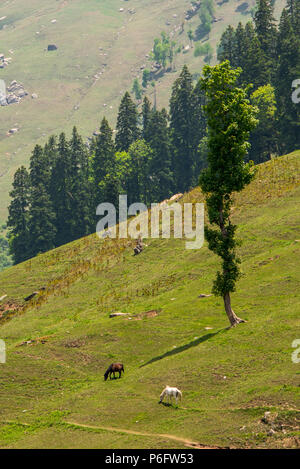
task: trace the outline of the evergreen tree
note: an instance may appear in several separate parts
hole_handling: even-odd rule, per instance
[[[59,246],[72,240],[71,229],[71,220],[72,216],[71,209],[71,194],[69,185],[70,179],[70,149],[64,133],[60,133],[57,151],[57,157],[51,174],[50,191],[50,195],[56,218],[56,232],[55,245]]]
[[[112,174],[114,170],[115,162],[115,146],[113,140],[113,132],[109,125],[109,124],[105,117],[104,117],[101,123],[100,132],[96,139],[95,152],[94,157],[92,161],[93,175],[95,188],[95,206],[102,202],[108,202],[111,200],[106,200],[102,190],[100,184],[108,174]]]
[[[115,142],[117,151],[127,151],[132,143],[139,138],[140,133],[138,127],[138,114],[136,106],[132,100],[130,95],[127,91],[121,101],[118,114],[116,130],[117,130]]]
[[[152,112],[151,103],[147,96],[145,97],[144,97],[142,109],[142,135],[143,139],[148,140],[148,127]]]
[[[130,160],[130,172],[128,180],[128,197],[129,195],[128,203],[130,204],[136,202],[142,202],[148,205],[152,202],[152,197],[153,187],[149,175],[151,170],[152,162],[153,152],[149,145],[143,140],[136,140],[130,147],[128,153]]]
[[[45,252],[55,247],[55,237],[56,233],[55,220],[55,215],[49,195],[44,185],[41,183],[36,186],[32,187],[30,198],[30,209],[28,226],[29,228],[29,245],[28,252],[32,258],[33,257],[40,253]]]
[[[142,89],[139,82],[138,78],[135,78],[133,84],[132,91],[134,94],[137,101],[141,100],[142,96]]]
[[[205,151],[203,153],[203,140],[207,134],[207,121],[205,111],[204,109],[206,101],[205,93],[202,88],[200,79],[194,88],[192,93],[191,106],[192,107],[191,114],[191,143],[193,155],[195,162],[195,166],[194,177],[192,181],[193,186],[197,184],[200,172],[206,165]]]
[[[244,27],[240,21],[235,32],[234,50],[235,58],[234,56],[234,61],[237,67],[241,67],[242,71],[242,72],[238,79],[237,83],[240,84],[243,82],[243,73],[245,66],[245,62],[244,64],[246,54],[245,51],[245,45],[246,37]]]
[[[89,181],[89,166],[87,149],[83,143],[81,137],[78,133],[75,126],[73,129],[72,137],[69,143],[70,153],[70,164],[69,187],[71,196],[70,201],[70,209],[71,213],[70,224],[71,224],[70,229],[72,239],[77,239],[90,233],[91,221],[90,217],[91,211],[90,184]]]
[[[30,179],[29,174],[24,166],[23,166],[17,170],[14,176],[14,180],[12,186],[13,188],[9,195],[12,199],[8,209],[9,215],[7,224],[10,229],[9,238],[10,251],[13,257],[14,263],[17,264],[26,260],[30,257],[29,252],[28,211],[29,203]]]
[[[291,23],[293,27],[295,33],[299,38],[300,32],[300,4],[299,0],[287,0],[287,4],[286,8],[289,16],[290,16]]]
[[[279,27],[279,31],[277,47],[277,52],[279,56],[275,79],[275,88],[277,107],[278,126],[280,133],[280,147],[281,153],[292,151],[300,146],[300,113],[299,104],[292,102],[292,83],[299,78],[300,60],[300,37],[296,35],[291,23],[290,16],[285,8],[282,13]]]
[[[257,0],[257,9],[254,17],[255,27],[256,32],[260,45],[261,49],[264,53],[264,57],[269,73],[269,77],[267,82],[271,82],[274,75],[275,66],[276,60],[276,50],[275,50],[277,30],[276,31],[275,20],[273,16],[273,8],[269,0]]]
[[[238,88],[236,85],[241,69],[234,70],[230,68],[230,63],[227,61],[213,67],[205,66],[203,70],[202,86],[206,93],[207,101],[206,110],[208,121],[208,167],[201,173],[200,182],[201,189],[205,195],[209,221],[212,226],[216,225],[218,229],[206,226],[205,233],[209,248],[222,258],[222,271],[218,272],[213,288],[214,293],[223,297],[225,310],[232,327],[244,321],[235,315],[231,307],[230,293],[234,291],[236,282],[240,275],[239,265],[240,261],[236,253],[237,242],[235,238],[236,226],[230,222],[230,212],[233,202],[233,193],[241,191],[251,180],[253,176],[250,169],[250,165],[243,162],[249,145],[247,142],[250,131],[256,126],[255,109],[247,100],[248,89]]]
[[[152,112],[148,126],[148,131],[147,142],[152,150],[153,151],[149,173],[151,184],[151,202],[159,202],[168,197],[170,197],[174,188],[174,177],[172,171],[172,164],[171,145],[170,134],[168,126],[168,116],[166,110]]]
[[[269,64],[262,49],[256,33],[252,23],[248,22],[244,28],[241,23],[240,23],[235,31],[230,25],[223,35],[218,50],[218,59],[220,63],[228,59],[233,68],[242,67],[242,72],[238,80],[238,84],[242,85],[250,83],[253,83],[255,89],[269,82],[270,76]]]
[[[179,77],[175,82],[172,89],[172,94],[170,102],[170,123],[172,143],[173,161],[173,168],[175,175],[176,186],[179,191],[183,192],[189,190],[193,183],[195,168],[195,155],[193,151],[192,140],[192,95],[193,90],[192,77],[186,65],[185,65]]]
[[[33,151],[30,161],[30,174],[31,186],[35,187],[39,185],[39,184],[43,184],[46,188],[49,186],[50,174],[50,169],[48,159],[43,149],[40,145],[36,145]]]
[[[51,173],[56,162],[57,156],[57,141],[56,136],[52,135],[48,140],[44,148],[44,153],[46,161],[49,171],[49,181],[48,188],[50,192],[51,174]]]
[[[242,67],[243,71],[241,75],[240,83],[244,85],[252,83],[255,91],[259,87],[267,84],[269,79],[270,75],[267,62],[265,61],[264,54],[262,50],[257,36],[252,22],[248,22],[245,27],[244,45],[243,60],[243,64],[237,64]]]
[[[230,24],[222,35],[219,46],[218,45],[217,57],[219,62],[224,62],[222,61],[228,60],[233,68],[235,68],[239,65],[236,61],[237,57],[236,58],[235,37],[235,30]]]

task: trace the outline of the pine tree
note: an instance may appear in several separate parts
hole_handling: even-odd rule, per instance
[[[29,249],[30,257],[33,257],[40,253],[42,253],[52,249],[55,247],[55,237],[56,233],[55,220],[55,215],[49,195],[44,185],[41,183],[36,186],[32,187],[30,198],[30,207],[28,227],[29,227]]]
[[[222,35],[218,48],[217,57],[219,62],[224,62],[222,61],[228,60],[233,68],[235,68],[239,65],[236,61],[236,57],[235,36],[235,30],[230,24]]]
[[[115,145],[113,141],[113,132],[109,125],[109,124],[105,117],[104,117],[101,123],[100,132],[96,139],[95,152],[92,162],[93,173],[95,192],[95,206],[102,202],[109,202],[111,201],[106,199],[107,195],[108,194],[104,194],[101,188],[101,182],[106,178],[107,174],[112,174],[114,170],[115,164]]]
[[[243,64],[239,64],[243,70],[241,77],[240,82],[244,85],[252,83],[255,91],[259,87],[267,84],[269,79],[270,75],[267,62],[265,60],[264,53],[261,48],[259,41],[252,22],[248,22],[245,27],[244,47],[243,60]]]
[[[218,58],[219,62],[228,60],[233,68],[242,67],[242,72],[238,80],[238,84],[243,85],[250,83],[253,83],[255,89],[268,83],[270,79],[270,65],[266,58],[265,54],[261,47],[258,37],[254,28],[252,22],[248,22],[244,28],[241,23],[240,23],[235,31],[230,25],[223,35],[218,50]]]
[[[277,107],[278,126],[280,133],[280,147],[281,153],[292,151],[300,146],[300,113],[299,104],[292,102],[292,83],[299,78],[300,62],[300,38],[295,34],[288,11],[284,9],[281,16],[278,35],[277,52],[279,56],[275,79],[275,88]]]
[[[175,82],[172,89],[172,94],[170,102],[170,123],[172,144],[173,160],[173,167],[175,174],[176,188],[182,192],[189,190],[192,186],[195,172],[195,157],[192,144],[192,94],[193,90],[192,77],[186,65],[185,65],[179,77]]]
[[[128,204],[139,202],[149,205],[152,201],[152,184],[149,175],[151,170],[153,154],[153,151],[147,143],[143,140],[136,140],[130,147],[128,152],[130,160],[130,176],[128,182]]]
[[[231,223],[230,213],[233,202],[233,193],[241,191],[251,180],[253,176],[250,169],[250,165],[244,163],[248,145],[249,132],[256,126],[255,109],[249,103],[247,98],[248,90],[236,86],[240,70],[232,70],[228,61],[214,67],[205,66],[203,70],[202,86],[206,93],[207,101],[206,110],[208,121],[208,167],[201,173],[200,182],[201,189],[205,195],[210,225],[216,225],[218,230],[205,226],[205,235],[210,249],[222,258],[222,271],[217,273],[217,277],[214,283],[213,292],[223,298],[225,310],[232,327],[244,321],[235,315],[231,307],[230,293],[234,291],[236,282],[240,275],[239,265],[240,261],[236,253],[237,242],[235,238],[236,226]]]
[[[85,146],[82,141],[81,137],[78,133],[76,127],[73,127],[72,137],[69,143],[70,153],[70,164],[69,187],[71,196],[70,201],[70,205],[71,217],[70,222],[71,226],[70,229],[72,239],[77,239],[90,233],[91,221],[90,217],[91,211],[90,187],[89,178],[89,167],[88,154]]]
[[[269,77],[267,82],[271,82],[274,75],[275,66],[276,60],[276,52],[275,48],[276,44],[276,38],[277,32],[275,24],[275,20],[273,16],[273,8],[269,0],[257,0],[257,9],[254,17],[255,27],[256,32],[260,45],[262,51],[263,51],[265,59],[269,73]]]
[[[56,163],[57,155],[57,141],[56,136],[52,135],[48,140],[44,148],[44,153],[46,161],[46,163],[49,169],[49,181],[48,188],[50,192],[51,174],[53,168]]]
[[[138,127],[138,114],[136,106],[132,100],[130,95],[127,91],[121,101],[118,114],[116,130],[117,130],[115,142],[117,151],[127,151],[132,143],[139,138],[140,133]]]
[[[300,4],[299,0],[287,0],[287,4],[286,9],[290,18],[295,34],[299,37],[300,33]]]
[[[234,50],[235,58],[234,56],[234,61],[237,65],[237,67],[241,67],[242,71],[244,71],[245,65],[244,61],[245,61],[246,56],[245,49],[245,45],[246,37],[244,27],[240,21],[235,32]],[[238,84],[242,84],[243,80],[243,74],[242,72],[238,79]]]
[[[30,257],[29,250],[28,214],[29,201],[30,181],[29,175],[25,167],[23,166],[17,170],[14,176],[13,187],[12,191],[9,193],[12,200],[9,206],[9,215],[7,224],[10,229],[9,238],[10,251],[13,257],[14,263],[17,264],[26,260]]]
[[[207,134],[207,120],[204,108],[205,107],[206,99],[205,94],[202,88],[200,79],[193,90],[192,94],[191,105],[192,109],[191,114],[191,143],[193,154],[193,158],[195,161],[195,166],[194,177],[192,181],[192,185],[197,185],[199,177],[200,172],[206,165],[206,161],[204,152],[202,151],[203,147],[202,143]]]
[[[142,89],[139,82],[138,78],[135,78],[133,84],[132,91],[134,94],[137,101],[141,100],[142,96]]]
[[[60,133],[57,151],[57,158],[51,174],[50,195],[56,218],[56,227],[57,231],[56,234],[55,245],[58,246],[69,242],[72,240],[71,229],[71,224],[70,222],[72,217],[71,210],[71,194],[69,185],[70,179],[70,149],[64,133]]]
[[[172,171],[172,164],[171,145],[170,134],[168,126],[168,116],[166,110],[164,109],[161,111],[153,111],[148,125],[148,138],[147,142],[152,150],[153,151],[149,173],[151,184],[151,202],[159,202],[168,197],[170,197],[174,188],[174,177]]]
[[[142,109],[142,135],[143,139],[148,140],[148,126],[151,116],[152,109],[150,100],[149,100],[147,96],[145,97],[144,97]]]
[[[45,187],[49,187],[50,173],[50,169],[47,156],[45,154],[44,149],[40,145],[36,145],[33,151],[30,161],[30,175],[31,185],[35,187],[42,183]]]

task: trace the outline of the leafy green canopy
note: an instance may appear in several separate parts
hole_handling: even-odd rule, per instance
[[[205,66],[203,70],[202,88],[205,90],[207,101],[205,108],[208,121],[208,167],[201,173],[200,182],[201,189],[205,194],[210,225],[217,225],[218,231],[211,227],[205,227],[205,233],[210,249],[222,258],[223,264],[223,272],[218,274],[213,289],[214,293],[223,296],[227,293],[235,290],[235,283],[239,276],[238,260],[235,250],[237,243],[235,236],[236,226],[232,225],[230,219],[230,209],[232,205],[232,194],[236,191],[240,191],[250,182],[253,177],[250,164],[244,162],[249,146],[248,140],[251,130],[255,128],[257,122],[256,117],[257,109],[249,103],[247,98],[248,88],[237,88],[236,83],[241,70],[231,70],[230,63],[226,61],[214,67]]]

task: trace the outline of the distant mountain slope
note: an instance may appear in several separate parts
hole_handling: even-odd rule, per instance
[[[210,446],[251,447],[298,447],[299,439],[299,364],[292,363],[292,342],[299,337],[300,286],[299,282],[300,224],[300,151],[258,166],[256,178],[236,199],[233,216],[239,227],[238,232],[243,241],[241,249],[243,276],[233,297],[233,307],[249,322],[229,330],[221,299],[215,297],[199,298],[200,293],[209,294],[219,261],[205,246],[198,251],[186,250],[183,240],[147,240],[148,247],[135,258],[127,241],[101,241],[93,235],[64,246],[0,273],[0,296],[8,295],[1,303],[0,337],[7,343],[7,364],[1,365],[0,400],[0,447],[9,447],[174,448],[198,444]],[[159,395],[166,384],[177,386],[183,391],[183,400],[178,409],[157,404]],[[104,382],[103,373],[112,361],[123,361],[126,372],[122,379]],[[197,187],[183,198],[184,203],[204,200]],[[46,288],[22,309],[25,297],[42,287]],[[117,311],[129,314],[124,317],[109,318],[109,314]],[[266,410],[272,413],[262,422]]]
[[[185,13],[191,6],[190,0],[131,0],[127,1],[113,0],[60,0],[55,2],[48,0],[8,0],[0,5],[0,53],[11,59],[10,63],[0,70],[0,78],[8,85],[15,80],[23,85],[28,94],[19,103],[0,108],[0,220],[5,220],[7,212],[8,194],[14,172],[22,164],[27,164],[34,144],[39,142],[44,143],[49,135],[62,131],[70,131],[73,125],[77,125],[81,134],[88,136],[97,128],[104,113],[114,125],[121,95],[132,87],[133,79],[143,73],[141,67],[149,65],[146,56],[151,50],[154,38],[164,31],[171,33],[178,44],[184,46],[189,44],[187,33],[189,28],[195,29],[199,22],[198,14],[185,23],[184,32],[180,32]],[[216,19],[210,35],[210,43],[215,48],[226,26],[251,19],[250,12],[256,0],[249,0],[247,10],[243,9],[244,1],[229,0],[229,2],[216,5]],[[202,58],[195,58],[191,48],[176,58],[176,72],[163,75],[157,84],[158,106],[167,105],[170,89],[183,64],[187,63],[193,72],[200,72],[203,62]],[[277,16],[285,4],[285,0],[275,0]],[[48,45],[55,45],[57,50],[47,51]],[[150,86],[149,92],[152,98],[153,90]]]

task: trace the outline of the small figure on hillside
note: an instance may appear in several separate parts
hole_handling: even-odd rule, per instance
[[[121,376],[122,370],[124,374],[124,368],[123,364],[119,363],[114,363],[109,366],[104,375],[104,380],[106,381],[109,375],[110,379],[112,379],[111,378],[112,373],[115,380],[115,372],[118,372],[119,374],[119,378],[121,378]]]
[[[176,406],[177,404],[178,398],[179,398],[181,402],[182,397],[182,393],[178,388],[174,387],[170,387],[167,385],[160,395],[160,399],[159,403],[163,403],[162,402],[165,396],[167,396],[168,402],[172,402],[172,397],[174,397],[176,401]]]
[[[144,244],[142,240],[141,236],[139,236],[136,242],[136,246],[134,248],[134,255],[136,255],[140,254],[143,250],[144,246],[148,246]]]

